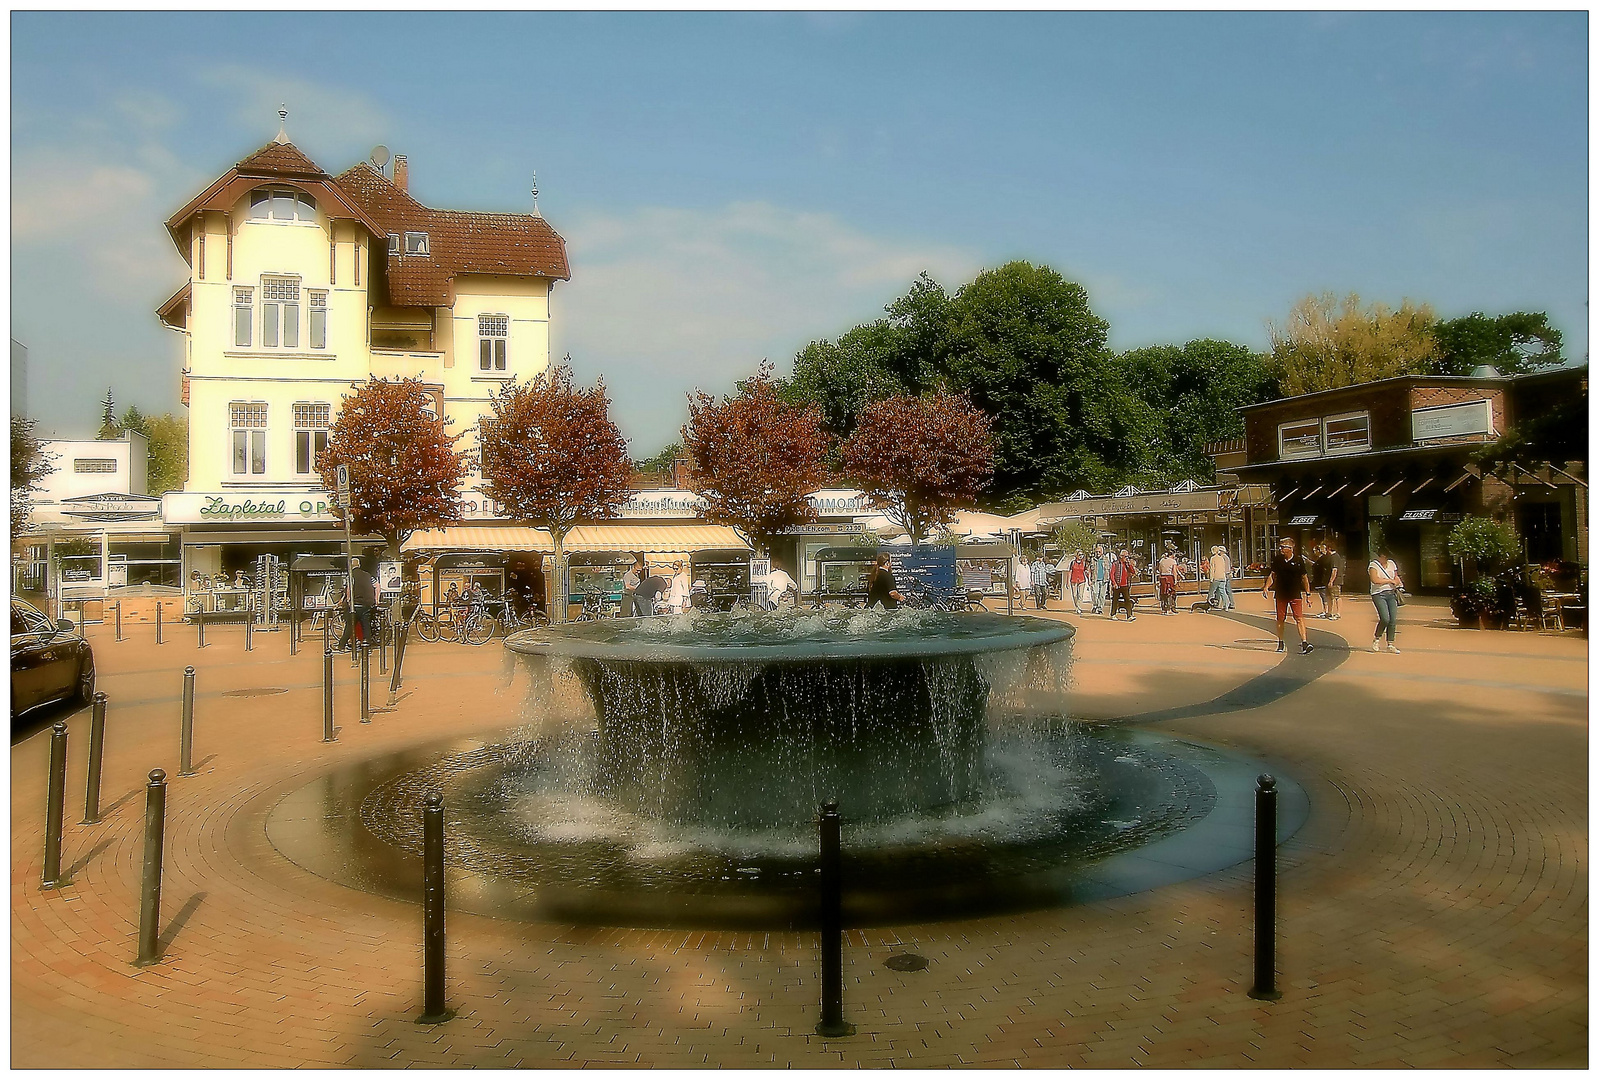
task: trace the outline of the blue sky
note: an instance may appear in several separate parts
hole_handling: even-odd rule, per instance
[[[211,14],[20,13],[12,16],[12,336],[31,347],[30,406],[48,432],[91,434],[105,386],[145,410],[177,409],[180,342],[152,313],[186,276],[161,221],[276,131],[276,105],[288,103],[290,137],[326,170],[341,171],[381,143],[410,158],[412,192],[431,206],[525,211],[535,170],[543,213],[567,239],[574,277],[554,293],[555,350],[571,353],[580,378],[606,377],[617,420],[641,457],[674,438],[691,387],[725,390],[769,356],[784,371],[802,345],[875,317],[924,268],[951,288],[1012,257],[1045,263],[1084,284],[1117,349],[1212,336],[1264,347],[1267,325],[1306,292],[1353,292],[1396,305],[1404,296],[1432,303],[1442,315],[1546,309],[1578,359],[1587,353],[1587,13],[463,14]]]

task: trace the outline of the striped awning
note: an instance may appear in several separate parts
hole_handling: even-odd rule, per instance
[[[665,525],[616,524],[577,525],[567,535],[564,545],[565,552],[638,551],[648,553],[685,554],[702,550],[728,548],[748,549],[747,545],[731,527],[705,524]],[[553,543],[547,530],[513,526],[457,526],[444,529],[416,532],[404,544],[405,551],[436,550],[487,550],[553,553]]]

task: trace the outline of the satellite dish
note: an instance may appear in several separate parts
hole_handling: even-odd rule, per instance
[[[388,149],[385,145],[379,144],[371,152],[370,159],[375,166],[381,170],[388,164],[390,157],[390,153]]]

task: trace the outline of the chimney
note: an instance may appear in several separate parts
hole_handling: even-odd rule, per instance
[[[402,192],[408,192],[408,163],[405,155],[395,155],[393,162],[393,183]]]

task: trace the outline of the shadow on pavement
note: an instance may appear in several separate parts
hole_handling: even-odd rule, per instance
[[[1306,624],[1314,650],[1307,656],[1299,653],[1292,622],[1285,629],[1288,650],[1274,668],[1208,701],[1114,718],[1108,722],[1149,724],[1256,708],[1273,703],[1301,689],[1337,668],[1347,660],[1350,651],[1346,640],[1329,631]],[[1231,611],[1215,613],[1221,617],[1266,631],[1275,641],[1275,620]]]

